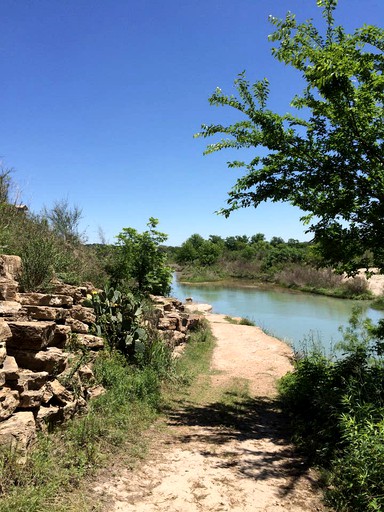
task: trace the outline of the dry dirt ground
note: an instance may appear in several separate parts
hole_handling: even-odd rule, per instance
[[[221,401],[183,404],[178,411],[171,412],[167,421],[167,426],[152,444],[149,455],[142,464],[134,469],[116,466],[112,468],[94,483],[93,492],[107,512],[280,512],[325,511],[321,503],[316,474],[310,470],[289,444],[284,427],[284,420],[274,402],[276,379],[291,369],[289,348],[283,343],[263,333],[259,328],[228,323],[223,316],[208,313],[207,317],[217,341],[213,357],[210,387],[232,390],[234,382],[247,383],[251,397],[236,404],[236,400],[226,405]]]

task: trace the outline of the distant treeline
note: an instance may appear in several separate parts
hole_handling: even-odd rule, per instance
[[[169,263],[178,268],[180,280],[194,282],[214,281],[229,279],[246,279],[278,284],[287,287],[295,288],[313,292],[345,297],[362,297],[367,295],[365,279],[357,278],[346,280],[324,265],[316,249],[316,244],[309,242],[304,242],[291,238],[286,241],[282,238],[276,236],[267,241],[265,235],[260,232],[252,236],[240,235],[223,238],[217,235],[210,235],[207,240],[198,234],[193,234],[179,247],[166,247]]]

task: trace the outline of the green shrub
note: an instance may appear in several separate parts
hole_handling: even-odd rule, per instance
[[[328,498],[332,505],[338,510],[371,511],[381,511],[384,507],[384,408],[371,411],[365,407],[363,412],[352,414],[344,414],[340,416],[341,434],[345,447],[340,456],[333,461]]]
[[[337,359],[329,359],[318,351],[313,351],[296,361],[294,371],[288,374],[280,381],[279,390],[283,410],[290,418],[295,440],[316,463],[328,470],[330,489],[328,496],[336,510],[352,510],[360,512],[371,510],[381,510],[384,506],[384,484],[382,480],[384,465],[384,361],[381,354],[382,342],[378,335],[382,332],[368,320],[362,320],[356,312],[350,320],[350,324],[343,332],[343,341],[337,348],[342,352]]]

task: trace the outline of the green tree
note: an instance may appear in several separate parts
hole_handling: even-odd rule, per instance
[[[308,226],[308,231],[313,233],[325,263],[351,273],[359,266],[373,264],[384,270],[384,141],[383,99],[384,95],[384,30],[375,26],[364,26],[349,34],[342,27],[336,25],[333,16],[338,0],[316,0],[326,22],[326,29],[324,35],[309,21],[298,23],[294,14],[288,13],[284,19],[269,18],[276,30],[269,38],[278,45],[271,50],[274,57],[299,71],[306,84],[303,93],[294,97],[290,104],[292,111],[281,115],[268,109],[269,84],[266,78],[251,85],[242,72],[234,83],[238,94],[227,96],[218,87],[209,100],[212,105],[233,107],[241,113],[242,119],[231,125],[202,125],[202,131],[197,136],[207,137],[224,133],[225,139],[207,146],[205,154],[228,148],[261,148],[260,156],[256,154],[249,162],[236,160],[229,163],[229,167],[244,168],[245,172],[229,193],[228,206],[220,211],[226,216],[238,208],[258,205],[267,200],[289,202],[307,213],[301,218]]]
[[[161,250],[161,244],[167,240],[167,235],[156,230],[159,220],[151,217],[147,225],[149,229],[141,233],[133,228],[124,228],[121,233],[117,236],[119,251],[119,262],[114,277],[115,282],[127,281],[141,293],[150,293],[167,295],[170,291],[170,286],[172,278],[172,271],[166,264],[166,253]]]

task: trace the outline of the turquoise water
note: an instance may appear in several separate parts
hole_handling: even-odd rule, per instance
[[[284,340],[293,345],[299,351],[308,340],[314,340],[321,343],[327,353],[335,343],[341,340],[340,326],[346,326],[356,304],[364,309],[364,314],[375,321],[384,317],[384,313],[369,308],[366,302],[332,298],[323,296],[275,289],[263,290],[233,286],[205,285],[187,285],[181,284],[174,280],[171,294],[183,301],[188,297],[192,297],[195,302],[207,303],[213,305],[213,312],[248,318],[270,334]]]

